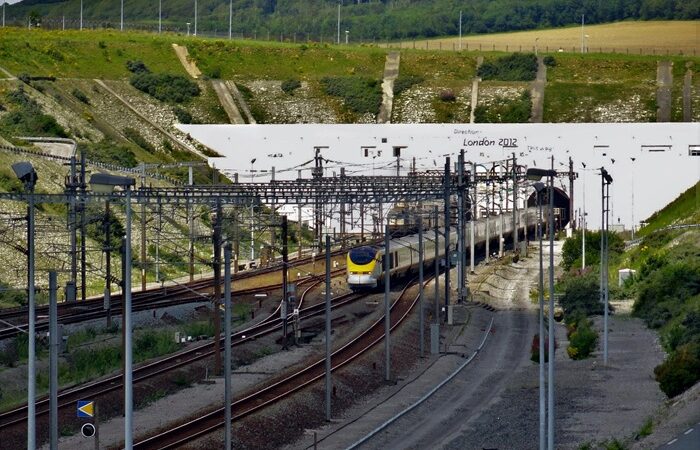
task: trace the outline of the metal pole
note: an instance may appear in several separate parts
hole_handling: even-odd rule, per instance
[[[86,168],[86,154],[82,151],[81,156],[80,183],[81,196],[80,215],[80,230],[81,252],[81,300],[86,301],[86,239],[87,235],[86,230],[86,219],[85,215],[86,204],[85,200],[86,192],[85,174]]]
[[[472,163],[472,174],[473,192],[471,206],[470,237],[470,273],[474,273],[475,267],[475,222],[478,216],[477,211],[478,206],[477,199],[476,165],[475,163]]]
[[[195,7],[194,14],[194,34],[192,35],[196,36],[197,34],[197,26],[198,18],[197,11],[198,7],[197,4],[197,0],[195,0],[194,9]]]
[[[125,450],[132,450],[133,446],[133,407],[132,360],[132,316],[131,273],[132,266],[131,261],[131,189],[127,187],[126,194],[126,201],[125,205],[126,213],[126,228],[125,233],[126,239],[126,243],[124,251],[125,267],[125,271],[123,275],[124,283],[124,290],[123,294],[124,304],[123,311],[125,327],[124,357],[125,363],[125,398],[124,402],[125,416],[124,428],[125,446]]]
[[[582,271],[586,266],[586,247],[585,243],[586,235],[586,217],[585,194],[585,169],[584,167],[583,176],[583,187],[582,196],[583,204],[582,227]]]
[[[554,177],[550,175],[548,192],[549,198],[549,237],[550,243],[549,266],[549,307],[548,322],[549,333],[548,382],[548,409],[549,413],[548,420],[548,450],[554,450],[554,371],[555,352],[554,345],[555,338],[554,323],[554,215],[553,211],[554,205],[553,199],[554,195]]]
[[[512,174],[513,182],[513,202],[512,206],[513,222],[513,251],[516,252],[518,245],[518,231],[517,208],[517,160],[514,152],[513,154],[513,163],[512,168],[513,176]]]
[[[49,322],[50,354],[50,446],[51,450],[57,450],[58,446],[58,403],[57,399],[58,383],[58,354],[59,348],[57,310],[57,275],[56,271],[49,271]]]
[[[83,26],[83,0],[81,0],[80,3],[80,29],[82,32]]]
[[[214,333],[214,339],[212,344],[214,348],[215,358],[214,364],[215,374],[220,374],[222,368],[221,351],[219,343],[221,328],[221,318],[219,308],[221,297],[221,243],[222,239],[221,234],[221,226],[223,217],[222,208],[220,199],[217,199],[216,208],[216,219],[214,223],[213,238],[214,255],[213,259],[214,279],[214,295],[212,313],[213,311]]]
[[[225,419],[225,449],[230,450],[232,446],[232,413],[231,409],[232,405],[231,392],[231,360],[232,356],[231,339],[231,324],[232,316],[231,293],[231,259],[232,249],[230,243],[226,243],[224,247],[224,301],[225,315],[224,319],[225,323],[224,366],[224,380],[225,392],[224,397]]]
[[[462,20],[463,14],[462,16],[462,12],[460,9],[459,20],[459,49],[461,52],[462,48]]]
[[[390,381],[390,327],[391,323],[390,312],[390,271],[392,266],[391,262],[392,258],[390,246],[389,224],[385,225],[385,241],[384,264],[384,273],[385,293],[384,297],[385,309],[385,377],[385,381]]]
[[[434,204],[433,211],[435,222],[435,251],[434,258],[435,280],[435,291],[434,295],[435,313],[435,323],[438,327],[440,322],[439,297],[439,217],[438,206]]]
[[[159,18],[158,33],[161,34],[162,28],[162,0],[159,0]]]
[[[105,242],[104,246],[105,252],[106,266],[105,288],[104,293],[104,306],[106,307],[107,313],[106,324],[107,328],[111,327],[112,316],[111,305],[111,258],[110,213],[109,200],[105,200]]]
[[[448,319],[448,315],[447,313],[450,301],[450,256],[449,252],[451,219],[450,214],[450,156],[446,157],[444,187],[445,185],[444,200],[445,232],[445,245],[444,249],[445,265],[445,281],[444,285],[445,297],[445,314],[444,319],[446,323]]]
[[[325,256],[326,267],[325,276],[325,339],[326,343],[325,374],[325,407],[326,421],[331,421],[331,392],[332,388],[331,371],[331,294],[331,251],[330,236],[327,234],[325,242],[326,251]]]
[[[29,327],[28,344],[28,425],[27,434],[28,450],[34,450],[36,443],[36,428],[35,415],[36,407],[35,403],[36,399],[36,362],[35,341],[36,337],[35,324],[35,296],[34,273],[35,268],[34,253],[34,203],[33,186],[27,188],[28,198],[28,217],[27,236],[28,248],[27,252],[28,256],[28,323]]]
[[[288,278],[288,256],[287,243],[288,239],[287,235],[288,233],[287,216],[282,216],[282,234],[282,251],[283,267],[282,274],[283,296],[282,300],[284,304],[285,315],[283,321],[283,348],[287,350],[288,321],[289,313],[289,307]]]
[[[230,0],[229,5],[229,32],[228,36],[229,40],[232,39],[232,15],[233,13],[232,0]]]
[[[419,276],[419,317],[420,339],[420,357],[424,358],[424,310],[423,306],[424,288],[424,270],[423,263],[424,259],[423,236],[423,232],[422,217],[419,216],[417,220],[418,228],[418,254]]]
[[[539,259],[539,424],[540,450],[544,450],[546,445],[546,438],[545,425],[546,421],[545,398],[545,343],[544,320],[544,283],[543,260],[543,248],[542,197],[541,192],[537,192],[538,216]]]
[[[121,0],[120,5],[121,3],[120,14],[120,31],[123,31],[124,27],[124,2],[125,1]]]
[[[464,301],[465,269],[464,265],[465,259],[464,257],[465,251],[463,227],[464,229],[464,150],[462,149],[458,157],[458,182],[459,186],[458,193],[458,223],[457,227],[458,231],[457,235],[458,241],[459,256],[458,267],[458,292],[459,302]]]
[[[338,4],[337,23],[337,45],[340,45],[340,3]]]
[[[609,201],[610,197],[609,192],[610,183],[605,184],[606,193],[605,200],[606,204],[605,211],[605,226],[603,234],[604,250],[604,275],[603,279],[604,293],[604,364],[607,365],[608,361],[608,303],[609,293],[608,289],[609,277],[608,244],[609,214]]]
[[[486,219],[485,232],[486,236],[485,243],[485,261],[488,263],[490,256],[490,231],[489,227],[490,219],[490,215],[488,197],[488,191],[486,192],[487,198],[485,203],[486,207]]]

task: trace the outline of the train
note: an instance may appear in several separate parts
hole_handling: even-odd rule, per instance
[[[349,288],[353,290],[371,289],[376,288],[384,282],[384,260],[386,253],[385,246],[374,245],[376,246],[363,246],[350,249],[347,255],[347,283]],[[393,278],[405,275],[409,272],[418,268],[418,234],[414,234],[391,239],[389,245],[389,260],[390,274]],[[425,262],[434,259],[436,242],[433,233],[426,232],[423,237],[424,257]],[[438,252],[440,256],[444,255],[444,228],[438,238]],[[456,231],[453,227],[450,232],[450,242],[455,243],[457,236]],[[455,248],[453,243],[450,248]]]
[[[384,245],[372,245],[351,248],[346,255],[347,286],[354,291],[374,289],[384,284],[384,259],[386,254]],[[412,234],[392,238],[389,243],[389,255],[390,277],[394,278],[403,276],[418,269],[418,234]],[[475,221],[475,247],[485,246],[488,228],[488,242],[497,241],[494,248],[498,248],[498,240],[500,235],[507,236],[511,234],[513,229],[513,217],[511,213],[501,216],[494,216],[488,219],[484,218]],[[428,263],[435,260],[435,239],[434,230],[426,227],[423,237],[424,243],[424,261]],[[519,230],[534,230],[536,222],[536,208],[519,209]],[[443,259],[445,254],[444,227],[439,232],[437,243],[438,249],[438,258]],[[450,253],[457,248],[457,228],[450,227]],[[469,225],[467,224],[465,246],[469,251]]]

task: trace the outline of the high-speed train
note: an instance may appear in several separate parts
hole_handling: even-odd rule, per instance
[[[352,290],[373,289],[384,283],[384,267],[385,249],[384,245],[355,247],[349,251],[346,258],[347,268],[347,285]],[[398,277],[418,270],[418,233],[391,239],[389,243],[389,264],[391,277]],[[496,249],[498,240],[500,234],[506,236],[512,233],[513,227],[513,218],[511,214],[500,216],[493,216],[487,220],[483,218],[475,221],[475,236],[474,243],[476,247],[484,245],[488,234],[489,241],[496,240]],[[525,229],[533,230],[536,222],[536,212],[534,207],[519,211],[518,227],[521,232]],[[434,229],[425,229],[423,237],[425,262],[433,261],[435,257],[435,242]],[[438,257],[443,258],[445,253],[444,228],[439,231],[438,243]],[[450,252],[457,248],[457,235],[456,228],[450,228]],[[467,224],[465,246],[469,251],[469,224]]]
[[[355,290],[375,288],[384,282],[384,271],[385,245],[379,246],[364,246],[351,249],[347,255],[347,281],[349,288]],[[412,270],[417,270],[419,261],[418,244],[418,235],[414,234],[389,240],[389,264],[391,276],[402,276]],[[435,239],[433,233],[428,230],[423,235],[424,261],[434,260],[435,252]],[[438,239],[438,252],[440,256],[444,255],[444,228]],[[455,248],[457,236],[456,231],[453,227],[450,233],[450,249]]]

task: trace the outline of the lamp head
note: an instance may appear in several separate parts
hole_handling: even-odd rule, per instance
[[[135,186],[135,178],[114,175],[103,173],[94,173],[91,177],[89,182],[93,191],[97,193],[109,193],[113,192],[114,188],[118,186],[126,189]]]
[[[543,177],[555,176],[557,171],[552,170],[536,168],[528,168],[526,172],[526,179],[533,181],[539,181]]]
[[[32,190],[37,182],[38,178],[37,174],[30,162],[22,161],[24,162],[19,162],[12,165],[12,169],[19,180],[24,183],[26,189]]]

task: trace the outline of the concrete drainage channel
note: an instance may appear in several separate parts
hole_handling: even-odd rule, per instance
[[[477,356],[484,346],[493,326],[493,318],[491,318],[489,325],[484,334],[482,341],[478,347],[467,360],[466,360],[451,374],[422,397],[414,403],[382,424],[360,440],[348,447],[348,450],[351,450],[359,447],[370,440],[373,437],[384,430],[393,423],[426,401],[440,389],[449,382],[463,370]]]

